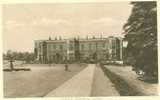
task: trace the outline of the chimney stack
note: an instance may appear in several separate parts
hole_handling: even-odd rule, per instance
[[[52,40],[50,36],[49,35],[49,40]]]

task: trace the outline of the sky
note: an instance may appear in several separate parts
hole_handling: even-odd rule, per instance
[[[53,39],[60,36],[63,38],[71,38],[76,37],[85,38],[87,35],[90,39],[93,36],[97,37],[104,36],[102,37],[113,36],[122,36],[123,29],[122,28],[123,26],[127,21],[131,13],[132,5],[131,6],[129,2],[109,2],[105,3],[65,3],[33,4],[7,4],[3,5],[2,14],[3,24],[2,22],[3,28],[2,33],[3,41],[3,52],[6,52],[8,50],[23,52],[27,51],[29,52],[33,52],[34,48],[34,40],[44,40],[49,38],[49,36]]]

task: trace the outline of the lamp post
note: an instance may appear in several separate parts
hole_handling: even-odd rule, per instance
[[[128,41],[124,40],[123,39],[122,50],[122,55],[123,53],[122,58],[122,59],[124,63],[124,58],[126,55],[126,49],[128,45]]]
[[[128,44],[128,41],[124,40],[123,43],[123,47],[126,48],[127,48]]]

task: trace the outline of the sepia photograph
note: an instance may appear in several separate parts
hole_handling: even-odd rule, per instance
[[[2,4],[2,57],[3,63],[2,67],[3,77],[3,98],[13,98],[52,97],[111,97],[115,96],[117,97],[124,96],[122,97],[131,96],[159,96],[158,87],[158,55],[157,7],[157,1],[124,1],[122,2],[91,2],[51,3],[16,3]]]

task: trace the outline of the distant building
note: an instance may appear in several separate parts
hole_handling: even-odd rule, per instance
[[[95,38],[97,37],[89,38],[88,37],[85,39],[80,39],[82,38],[75,39],[77,38],[69,39],[57,39],[57,38],[53,40],[50,37],[49,40],[36,40],[35,43],[35,52],[36,60],[42,63],[63,63],[67,61],[72,61],[70,62],[76,61],[87,62],[91,61],[95,62],[98,61],[117,60],[122,60],[122,39],[120,38],[114,37],[102,38]]]

